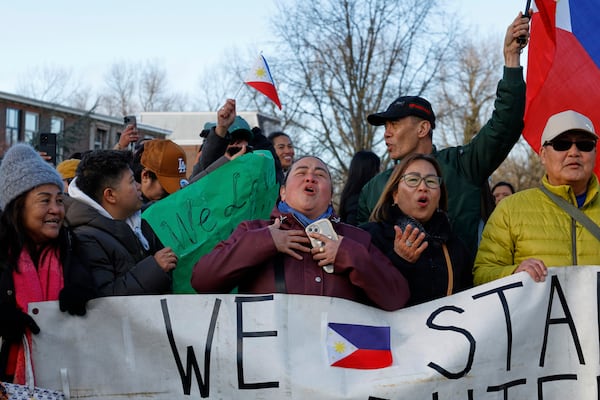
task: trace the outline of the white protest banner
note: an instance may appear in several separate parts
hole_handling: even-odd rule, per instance
[[[524,272],[442,299],[394,312],[386,312],[341,299],[293,295],[184,295],[116,297],[93,300],[85,317],[75,317],[59,311],[56,302],[36,303],[29,309],[42,331],[33,337],[36,385],[60,390],[60,369],[68,370],[71,398],[100,399],[142,398],[147,399],[391,399],[598,399],[599,364],[598,285],[600,266],[551,268],[546,283],[535,283]]]

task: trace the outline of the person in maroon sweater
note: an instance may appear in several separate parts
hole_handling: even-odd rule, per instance
[[[199,293],[228,293],[237,287],[239,293],[258,294],[279,292],[283,293],[327,296],[347,299],[391,311],[404,307],[410,295],[406,279],[372,243],[370,234],[353,226],[342,223],[335,216],[331,205],[332,195],[331,176],[325,163],[317,157],[303,157],[292,165],[280,190],[281,202],[272,210],[271,220],[255,220],[242,222],[227,240],[220,242],[212,251],[200,258],[194,267],[191,280],[192,287]],[[309,235],[323,242],[322,246],[312,248],[304,227],[324,217],[330,220],[339,238],[335,241],[315,232]],[[333,264],[333,273],[328,273],[324,267]]]

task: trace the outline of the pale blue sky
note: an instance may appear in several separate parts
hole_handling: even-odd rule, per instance
[[[0,69],[0,91],[14,92],[18,82],[34,67],[57,66],[70,69],[75,77],[94,87],[98,86],[111,65],[119,61],[159,60],[167,70],[169,81],[176,90],[187,92],[192,91],[205,68],[218,64],[235,49],[244,49],[240,54],[246,55],[246,49],[255,48],[257,54],[262,50],[268,59],[271,37],[269,22],[276,9],[274,0],[233,0],[217,1],[197,0],[106,0],[95,2],[64,0],[43,1],[25,0],[16,1],[2,0],[0,4],[0,35],[2,39]],[[475,31],[502,37],[508,25],[525,4],[525,0],[445,0],[446,5],[464,16],[465,25],[476,27]],[[249,59],[249,69],[255,60]]]

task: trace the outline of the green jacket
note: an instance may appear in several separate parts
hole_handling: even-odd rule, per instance
[[[453,230],[464,242],[473,255],[477,252],[478,228],[481,218],[481,198],[482,186],[487,184],[488,178],[506,158],[521,134],[523,127],[523,118],[525,106],[525,85],[522,68],[512,68],[504,67],[504,76],[498,85],[494,111],[491,118],[475,137],[467,145],[447,148],[438,151],[435,147],[432,154],[441,165],[444,180],[448,189],[448,212]],[[367,222],[370,214],[376,204],[393,169],[389,169],[372,178],[362,190],[360,194],[357,219],[359,224]]]
[[[521,262],[532,257],[542,260],[547,267],[574,265],[573,248],[575,248],[576,265],[600,265],[600,246],[597,239],[585,228],[577,222],[574,229],[570,215],[554,202],[538,188],[534,188],[516,193],[502,200],[490,217],[484,229],[480,246],[476,257],[474,269],[474,279],[476,284],[480,284],[511,275]],[[596,176],[592,175],[584,203],[580,210],[594,221],[600,221],[600,206],[599,185]],[[548,190],[576,206],[576,199],[570,185],[552,186],[544,176],[542,183]],[[573,234],[575,238],[574,247],[572,241]]]

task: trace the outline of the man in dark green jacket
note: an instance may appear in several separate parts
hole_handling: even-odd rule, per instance
[[[437,150],[432,141],[432,132],[435,127],[435,115],[429,102],[421,97],[413,96],[405,96],[397,98],[384,112],[368,115],[368,121],[373,125],[385,125],[384,139],[391,159],[398,161],[412,153],[432,154],[441,165],[449,196],[448,202],[449,216],[454,230],[472,252],[476,253],[478,241],[478,230],[481,219],[481,192],[489,177],[505,159],[522,132],[525,103],[525,83],[523,79],[523,70],[520,64],[520,55],[524,45],[517,39],[522,36],[529,38],[529,19],[520,14],[507,29],[504,44],[504,55],[505,63],[503,77],[498,85],[494,111],[491,118],[475,137],[466,145]],[[357,218],[359,223],[366,223],[393,169],[389,169],[373,178],[361,191]]]

